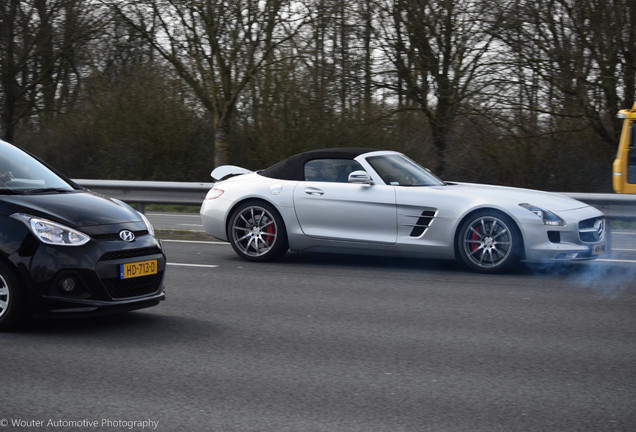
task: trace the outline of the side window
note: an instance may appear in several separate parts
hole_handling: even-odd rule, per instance
[[[304,175],[306,181],[335,182],[347,183],[349,174],[354,171],[359,170],[363,170],[362,166],[356,161],[348,159],[314,159],[306,163],[304,167]]]
[[[628,148],[627,159],[627,182],[630,184],[636,184],[636,123],[630,127],[630,139]]]

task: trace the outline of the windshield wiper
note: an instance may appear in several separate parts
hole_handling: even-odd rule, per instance
[[[37,194],[52,193],[52,192],[59,193],[65,193],[73,191],[73,189],[58,188],[50,187],[48,188],[43,188],[27,190],[24,191],[24,194],[29,195],[33,194]]]

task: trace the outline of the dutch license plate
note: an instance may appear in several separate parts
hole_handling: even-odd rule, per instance
[[[593,255],[597,255],[605,253],[606,247],[605,243],[601,243],[599,244],[594,245],[593,250]]]
[[[153,260],[149,260],[145,261],[122,264],[120,266],[120,279],[125,279],[149,275],[156,274],[158,271],[157,259]]]

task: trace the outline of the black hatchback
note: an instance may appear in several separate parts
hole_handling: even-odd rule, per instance
[[[166,265],[166,258],[161,243],[156,237],[152,226],[145,216],[124,203],[89,191],[16,146],[0,140],[0,331],[18,325],[24,317],[82,316],[133,310],[156,305],[165,298],[163,282]]]

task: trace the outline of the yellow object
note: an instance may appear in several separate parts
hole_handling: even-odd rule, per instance
[[[636,104],[635,102],[631,110],[620,110],[617,117],[623,119],[623,125],[616,158],[613,164],[613,188],[616,193],[627,193],[636,194]]]
[[[157,260],[148,260],[146,261],[137,262],[122,264],[120,266],[120,279],[125,279],[156,274],[158,271]]]

